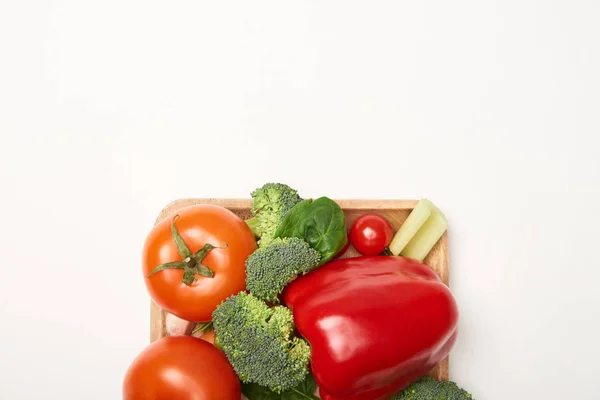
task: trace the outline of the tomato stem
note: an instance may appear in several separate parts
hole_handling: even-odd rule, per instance
[[[165,269],[185,269],[186,265],[182,262],[168,262],[170,263],[165,263],[158,266],[146,277],[149,278],[153,275]]]
[[[175,221],[179,216],[178,214],[173,217],[171,224],[172,237],[177,247],[177,249],[182,258],[186,258],[191,256],[192,254],[187,245],[183,239],[178,232],[175,225]]]
[[[175,225],[175,221],[180,215],[175,215],[172,220],[171,225],[172,236],[180,255],[184,261],[171,262],[159,265],[148,275],[148,278],[156,273],[166,269],[182,269],[184,272],[182,279],[183,283],[189,286],[198,279],[196,275],[207,277],[214,277],[214,272],[210,268],[202,263],[204,259],[212,249],[227,249],[227,243],[222,247],[217,247],[207,242],[200,250],[193,254],[179,233]]]
[[[210,322],[198,323],[194,329],[193,328],[192,334],[194,334],[198,332],[201,332],[201,336],[213,329],[213,323],[211,320]]]
[[[189,268],[193,268],[196,267],[197,263],[195,259],[191,257],[187,257],[184,261]]]

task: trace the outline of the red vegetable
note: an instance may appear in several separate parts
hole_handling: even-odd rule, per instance
[[[127,372],[123,384],[123,400],[149,400],[168,399],[187,400],[208,399],[239,400],[241,396],[241,384],[235,372],[222,352],[210,343],[190,336],[171,336],[156,341],[144,349],[132,363]]]
[[[358,218],[353,224],[350,231],[350,240],[355,249],[361,254],[366,256],[375,255],[382,253],[392,240],[393,236],[393,229],[389,222],[382,216],[375,214],[365,214]]]
[[[245,260],[257,247],[254,235],[246,223],[230,210],[220,206],[209,204],[199,204],[183,208],[175,215],[162,221],[153,227],[145,240],[142,257],[142,268],[146,286],[151,297],[161,308],[182,319],[201,322],[210,321],[212,313],[217,306],[228,297],[245,289]]]
[[[323,399],[380,400],[402,390],[429,371],[447,356],[455,343],[458,318],[457,305],[450,291],[430,267],[418,261],[402,257],[364,256],[333,261],[306,275],[300,277],[287,286],[283,294],[284,301],[292,309],[296,325],[301,335],[308,340],[312,348],[311,368]]]

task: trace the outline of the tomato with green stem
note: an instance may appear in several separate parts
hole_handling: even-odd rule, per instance
[[[245,260],[257,247],[253,233],[245,222],[230,210],[217,205],[201,204],[186,207],[180,210],[171,218],[167,218],[155,225],[147,237],[143,247],[142,268],[147,289],[154,302],[163,309],[178,317],[189,321],[200,322],[210,321],[212,313],[217,306],[228,297],[245,289]]]

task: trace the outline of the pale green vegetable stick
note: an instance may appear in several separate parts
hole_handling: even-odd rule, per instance
[[[420,202],[426,203],[431,213],[429,217],[412,238],[400,253],[400,255],[422,261],[427,255],[438,241],[446,230],[448,226],[447,220],[442,212],[432,203],[426,199],[422,199]]]
[[[431,210],[429,204],[432,202],[421,200],[409,215],[396,234],[390,244],[389,249],[393,255],[399,255],[413,237],[431,215]]]

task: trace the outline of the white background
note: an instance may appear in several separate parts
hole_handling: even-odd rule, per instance
[[[451,356],[451,377],[481,400],[532,399],[600,399],[598,376],[600,299],[598,246],[600,219],[599,115],[600,109],[600,3],[596,1],[479,0],[379,2],[337,1],[291,2],[274,1],[1,1],[0,10],[0,316],[0,399],[120,399],[122,378],[130,362],[149,342],[149,299],[142,282],[140,255],[142,243],[161,207],[181,197],[248,197],[251,190],[270,180],[288,183],[306,197],[325,195],[335,198],[430,198],[446,213],[450,223],[452,289],[461,307],[460,339]]]

